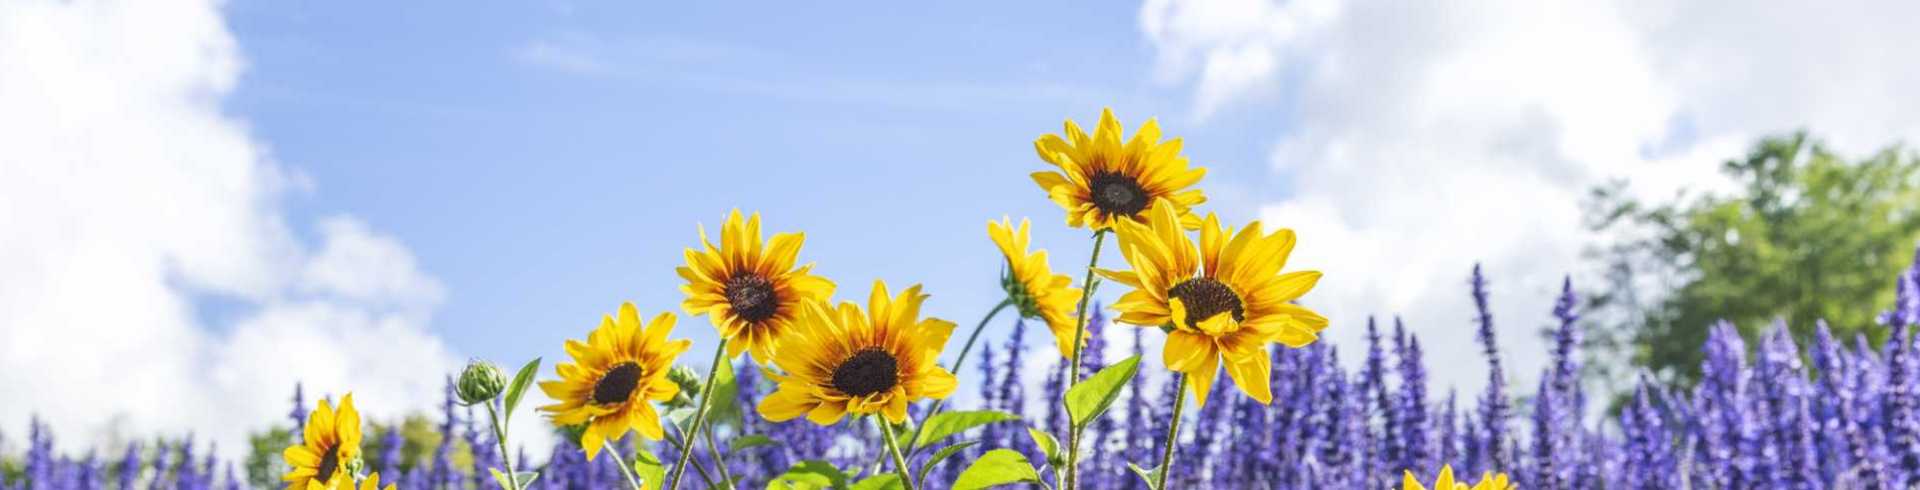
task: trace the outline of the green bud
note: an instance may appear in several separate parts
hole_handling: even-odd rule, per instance
[[[667,374],[668,379],[680,387],[680,392],[672,399],[664,403],[669,408],[685,406],[689,407],[693,406],[693,401],[701,392],[703,380],[698,373],[686,366],[674,366]]]
[[[477,404],[489,401],[498,396],[505,388],[507,381],[505,376],[498,366],[484,360],[474,359],[468,365],[459,377],[456,389],[457,395],[464,404],[469,405]]]

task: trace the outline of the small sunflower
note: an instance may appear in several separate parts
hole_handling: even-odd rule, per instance
[[[540,388],[558,403],[540,407],[557,426],[587,425],[582,435],[581,445],[590,461],[596,456],[605,441],[619,440],[630,429],[650,439],[658,440],[664,437],[659,415],[649,401],[670,401],[681,389],[667,377],[672,362],[691,345],[689,340],[666,340],[677,319],[672,313],[662,313],[646,324],[642,323],[634,306],[626,302],[615,317],[604,317],[601,325],[590,333],[586,342],[568,340],[564,346],[574,362],[555,365],[561,380],[540,382]]]
[[[353,488],[354,477],[347,469],[349,463],[360,458],[362,436],[360,416],[353,404],[352,393],[342,397],[337,410],[325,399],[319,400],[314,411],[310,413],[302,437],[302,443],[288,447],[283,452],[283,458],[291,470],[282,477],[289,490],[331,490],[339,488]]]
[[[1180,154],[1182,143],[1178,138],[1162,142],[1158,122],[1150,118],[1129,141],[1122,142],[1123,130],[1110,109],[1105,109],[1094,134],[1090,137],[1070,119],[1065,122],[1065,138],[1050,133],[1035,141],[1039,157],[1062,170],[1032,173],[1032,179],[1059,205],[1067,211],[1067,221],[1070,226],[1100,230],[1111,229],[1117,221],[1141,221],[1154,201],[1167,200],[1174,204],[1183,225],[1189,229],[1198,228],[1199,220],[1189,209],[1207,200],[1200,189],[1186,189],[1202,179],[1206,169],[1192,166]]]
[[[1119,247],[1133,271],[1097,270],[1102,276],[1134,288],[1113,305],[1123,313],[1117,321],[1136,325],[1168,327],[1169,331],[1162,353],[1168,369],[1187,374],[1197,402],[1203,405],[1223,360],[1229,375],[1243,392],[1265,404],[1272,400],[1269,378],[1272,363],[1265,350],[1271,341],[1298,348],[1313,342],[1329,320],[1292,302],[1313,288],[1322,274],[1312,271],[1280,273],[1296,240],[1292,230],[1283,229],[1267,235],[1257,220],[1237,232],[1220,225],[1215,215],[1206,216],[1197,249],[1180,225],[1176,206],[1162,199],[1151,209],[1149,223],[1121,222],[1118,228]]]
[[[396,490],[396,484],[390,482],[383,488],[379,487],[380,477],[379,473],[375,472],[369,474],[359,485],[358,490]]]
[[[743,222],[740,211],[734,210],[722,227],[722,241],[718,247],[709,241],[704,226],[700,231],[703,250],[685,249],[686,265],[675,270],[687,283],[679,288],[688,296],[681,306],[691,315],[709,315],[722,337],[729,341],[728,358],[737,358],[742,351],[749,351],[756,362],[763,364],[772,362],[778,340],[791,326],[804,301],[830,299],[835,287],[831,281],[811,274],[812,264],[794,268],[804,238],[802,233],[779,233],[763,243],[761,236],[760,217],[757,212]]]
[[[1440,472],[1431,490],[1508,490],[1512,488],[1509,484],[1508,477],[1505,473],[1499,473],[1487,472],[1483,473],[1481,480],[1470,487],[1464,482],[1455,481],[1450,465],[1444,465]],[[1428,490],[1428,487],[1423,486],[1413,473],[1406,471],[1403,476],[1403,490]]]
[[[843,302],[836,308],[823,301],[809,302],[794,332],[782,340],[776,364],[786,374],[768,373],[778,387],[756,407],[762,416],[776,423],[804,416],[823,427],[837,422],[846,414],[879,413],[890,422],[901,423],[907,419],[907,404],[922,398],[946,398],[956,389],[957,379],[935,363],[956,325],[945,320],[918,317],[925,296],[917,284],[891,298],[884,283],[876,280],[865,312],[851,302]]]
[[[1052,274],[1045,249],[1026,253],[1030,242],[1030,222],[1024,218],[1017,229],[1012,227],[1009,217],[1002,220],[989,222],[988,233],[1007,261],[1008,269],[1002,281],[1003,287],[1023,317],[1043,319],[1053,334],[1063,358],[1072,358],[1073,343],[1069,340],[1077,329],[1075,311],[1083,290],[1071,287],[1072,278],[1065,274]]]

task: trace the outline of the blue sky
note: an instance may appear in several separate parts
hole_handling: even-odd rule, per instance
[[[997,300],[997,259],[983,224],[1003,215],[1034,217],[1037,243],[1050,248],[1061,269],[1086,261],[1086,233],[1064,227],[1061,213],[1026,176],[1043,168],[1030,143],[1071,117],[1088,125],[1110,104],[1130,126],[1158,114],[1171,135],[1187,137],[1189,157],[1211,170],[1205,183],[1218,211],[1238,221],[1254,217],[1254,201],[1278,197],[1277,180],[1263,163],[1267,132],[1284,118],[1259,115],[1201,125],[1184,120],[1184,91],[1151,83],[1152,51],[1134,32],[1133,11],[1090,3],[987,6],[951,5],[929,9],[772,5],[744,20],[737,6],[692,4],[674,12],[640,5],[463,7],[439,2],[393,6],[326,4],[240,2],[228,13],[249,66],[228,105],[273,147],[273,157],[310,177],[316,191],[291,198],[296,214],[351,213],[403,240],[449,291],[431,326],[464,353],[506,361],[558,353],[559,338],[581,334],[622,301],[634,301],[643,311],[678,310],[681,249],[696,242],[695,224],[715,226],[729,209],[760,210],[771,230],[803,230],[809,235],[803,257],[841,285],[842,298],[861,298],[875,277],[894,283],[923,282],[934,296],[928,311],[968,325]],[[713,334],[705,319],[693,319],[677,331],[706,345]]]
[[[1920,140],[1920,65],[1892,46],[1920,45],[1920,3],[1875,1],[1542,2],[1507,0],[1413,4],[1294,0],[805,5],[369,2],[218,0],[0,0],[0,135],[0,271],[0,401],[0,426],[43,415],[61,435],[111,446],[132,434],[198,432],[232,447],[284,413],[287,387],[303,380],[314,393],[354,392],[372,415],[427,409],[438,402],[441,379],[472,355],[511,363],[534,356],[559,361],[561,339],[580,336],[624,300],[648,311],[678,310],[676,266],[700,223],[716,226],[731,208],[763,212],[770,230],[805,230],[804,258],[858,299],[874,279],[927,285],[930,313],[967,325],[997,300],[998,263],[983,224],[1004,215],[1033,217],[1036,241],[1063,271],[1085,263],[1086,233],[1070,229],[1026,175],[1047,168],[1031,151],[1032,139],[1113,106],[1129,129],[1156,115],[1194,163],[1209,168],[1206,209],[1235,224],[1256,218],[1300,233],[1290,266],[1327,274],[1304,302],[1333,320],[1324,337],[1352,352],[1369,315],[1402,315],[1429,355],[1434,391],[1481,389],[1485,363],[1454,361],[1474,347],[1465,277],[1476,261],[1487,267],[1509,380],[1530,387],[1547,351],[1538,338],[1563,277],[1582,289],[1600,283],[1582,253],[1597,241],[1581,224],[1581,201],[1592,185],[1623,178],[1641,198],[1726,186],[1715,167],[1761,136],[1806,128],[1844,154]],[[685,363],[701,368],[714,331],[697,317],[676,331],[701,343]],[[104,405],[88,390],[104,384],[129,387]]]

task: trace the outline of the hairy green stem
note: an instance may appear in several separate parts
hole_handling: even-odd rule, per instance
[[[514,465],[512,453],[508,452],[508,446],[505,428],[492,400],[487,400],[485,403],[495,437],[499,447],[501,458],[507,474],[509,490],[521,490]]]
[[[642,485],[634,471],[620,455],[621,451],[613,445],[611,440],[603,439],[603,447],[606,453],[613,458],[621,473],[625,478],[632,490],[643,490]]]
[[[726,484],[725,488],[731,489],[736,487],[736,481],[729,471],[724,457],[720,452],[717,444],[713,435],[712,426],[708,425],[701,433],[706,441],[711,459],[713,460],[719,476]]]
[[[712,396],[720,363],[724,361],[728,339],[721,338],[717,347],[700,396],[700,401],[697,407],[692,424],[686,433],[689,437],[687,440],[688,448],[682,451],[669,480],[667,490],[676,490],[684,476],[685,468],[690,460],[693,452],[692,446],[695,442],[691,436],[699,433],[705,421]],[[721,462],[716,461],[716,465]]]
[[[684,452],[688,450],[692,441],[687,441],[682,435],[679,427],[669,421],[665,426],[673,428],[674,432],[666,434],[666,439],[675,446],[676,450]],[[706,485],[709,489],[715,484],[712,478],[703,466],[696,461],[691,464],[696,473]]]
[[[1175,391],[1176,399],[1174,403],[1160,466],[1155,474],[1154,489],[1165,490],[1165,483],[1174,461],[1175,449],[1178,439],[1178,434],[1184,406],[1184,402],[1187,397],[1186,391],[1187,375],[1179,375]]]
[[[1081,358],[1084,344],[1081,340],[1085,334],[1089,303],[1093,292],[1092,283],[1104,241],[1108,230],[1095,231],[1093,249],[1082,284],[1083,295],[1079,302],[1074,336],[1070,340],[1073,344],[1069,375],[1063,382],[1061,404],[1066,409],[1068,391],[1070,387],[1078,383],[1080,379]],[[1069,422],[1069,428],[1065,484],[1063,488],[1070,490],[1077,489],[1077,467],[1082,429],[1079,424]]]
[[[884,440],[894,462],[895,469],[899,477],[903,490],[914,490],[914,485],[907,466],[906,461],[900,449],[890,424],[875,414],[874,419],[883,436]]]

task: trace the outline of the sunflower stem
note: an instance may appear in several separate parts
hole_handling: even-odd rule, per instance
[[[1155,473],[1155,481],[1152,488],[1158,490],[1165,490],[1165,483],[1174,461],[1175,451],[1186,395],[1187,376],[1180,374],[1174,392],[1176,398],[1173,407],[1165,442],[1160,466]]]
[[[1070,339],[1073,344],[1069,375],[1063,382],[1061,403],[1064,409],[1067,405],[1066,393],[1080,380],[1081,359],[1084,345],[1082,339],[1085,335],[1089,303],[1093,292],[1092,283],[1099,258],[1108,230],[1103,229],[1095,232],[1093,248],[1081,287],[1083,292],[1079,303],[1074,336]],[[1066,477],[1062,488],[1069,490],[1077,489],[1077,468],[1082,428],[1079,424],[1068,423],[1068,447],[1066,465]]]
[[[679,426],[670,422],[667,426],[673,428],[675,432],[667,434],[667,441],[674,445],[676,450],[684,452],[688,450],[690,442],[685,439]],[[691,464],[696,473],[709,488],[714,486],[714,482],[704,466],[696,461]]]
[[[907,466],[906,461],[899,447],[898,443],[891,427],[882,417],[875,415],[874,419],[876,424],[882,433],[885,442],[893,460],[896,472],[899,476],[902,488],[906,490],[914,490],[914,485]]]
[[[729,471],[724,457],[720,452],[713,433],[712,426],[708,425],[701,433],[702,437],[706,440],[710,457],[713,461],[720,478],[726,483],[724,488],[731,489],[736,488],[736,481]]]
[[[997,305],[979,321],[954,363],[950,371],[958,376],[960,370],[984,328],[999,312],[1013,304],[1013,300],[1009,297]],[[936,415],[943,409],[947,399],[943,398],[934,401],[929,411],[924,414],[919,422],[915,426],[912,437],[908,439],[907,455],[912,455],[919,449],[916,445],[927,420]],[[880,463],[876,460],[876,466]]]
[[[717,376],[719,364],[724,360],[728,339],[721,338],[717,347],[706,378],[692,424],[687,431],[689,437],[687,441],[688,449],[682,451],[668,484],[667,490],[677,490],[678,485],[684,476],[685,469],[693,453],[692,446],[695,442],[691,436],[699,433],[705,421],[712,396]],[[721,462],[716,461],[716,466]]]
[[[496,440],[507,475],[509,490],[521,490],[513,460],[513,454],[508,451],[508,446],[505,429],[494,405],[494,400],[487,400],[485,404]]]
[[[617,447],[613,445],[611,440],[603,439],[602,441],[604,450],[609,456],[613,458],[617,466],[632,490],[643,490],[642,485],[634,471],[620,455],[621,451]]]

